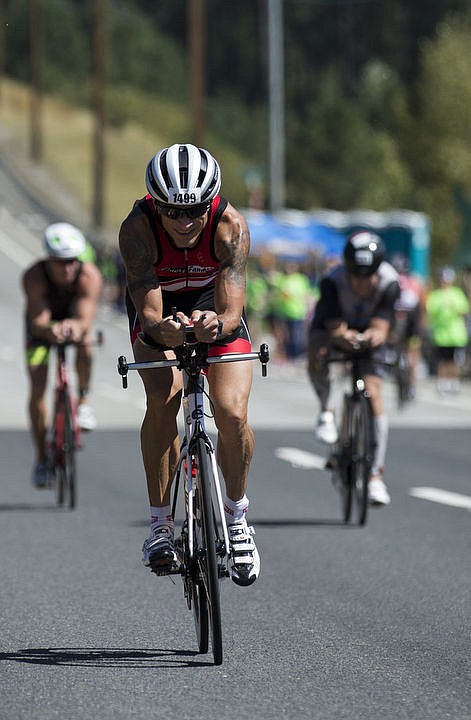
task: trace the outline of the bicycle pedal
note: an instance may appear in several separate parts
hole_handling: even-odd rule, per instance
[[[154,564],[150,566],[151,571],[158,576],[161,576],[177,574],[181,574],[181,565],[175,562],[174,563],[159,565]]]
[[[338,468],[338,462],[336,457],[334,456],[330,456],[326,461],[324,468],[327,470],[334,470]]]

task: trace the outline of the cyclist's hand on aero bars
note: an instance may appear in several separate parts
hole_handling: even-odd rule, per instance
[[[53,341],[59,344],[65,343],[66,342],[77,343],[81,341],[84,335],[81,323],[77,320],[70,318],[55,322],[51,325],[51,330]]]
[[[178,347],[183,344],[185,337],[184,326],[189,324],[190,322],[187,316],[180,312],[179,312],[176,319],[171,315],[162,319],[159,324],[159,333],[158,342],[170,348]]]
[[[363,343],[370,347],[374,348],[384,343],[384,333],[380,330],[376,328],[371,327],[366,329],[362,335]]]
[[[194,326],[194,335],[197,340],[204,343],[214,343],[218,338],[219,323],[217,314],[213,311],[209,310],[205,311],[196,310],[192,312],[191,321]]]
[[[358,350],[362,344],[362,342],[364,347],[364,340],[363,335],[356,330],[352,329],[348,329],[343,333],[342,339],[346,345],[354,349]]]

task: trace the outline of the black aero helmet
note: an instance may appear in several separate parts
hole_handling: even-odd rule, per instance
[[[149,194],[160,203],[168,205],[189,207],[210,202],[218,193],[221,186],[221,175],[219,165],[213,156],[206,150],[190,144],[175,144],[158,152],[149,162],[146,169],[146,184]]]
[[[344,248],[344,259],[347,270],[354,275],[369,276],[375,273],[385,258],[385,249],[382,239],[376,234],[369,231],[357,231],[350,236],[347,241]]]

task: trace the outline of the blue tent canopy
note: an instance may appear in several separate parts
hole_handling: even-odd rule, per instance
[[[263,250],[268,250],[281,257],[303,259],[314,253],[325,255],[341,255],[345,241],[345,235],[336,229],[311,218],[305,213],[298,211],[285,211],[276,215],[261,211],[247,210],[243,212],[248,222],[251,238],[251,254],[256,255]]]

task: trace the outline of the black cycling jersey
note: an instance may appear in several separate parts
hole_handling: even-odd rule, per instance
[[[320,297],[315,309],[311,328],[318,330],[326,330],[328,321],[341,320],[346,322],[348,327],[363,332],[370,325],[372,317],[384,319],[393,325],[394,319],[394,305],[400,293],[397,273],[389,263],[383,261],[378,270],[378,282],[368,297],[362,298],[355,294],[350,285],[349,276],[344,265],[337,266],[326,276],[320,282]]]

